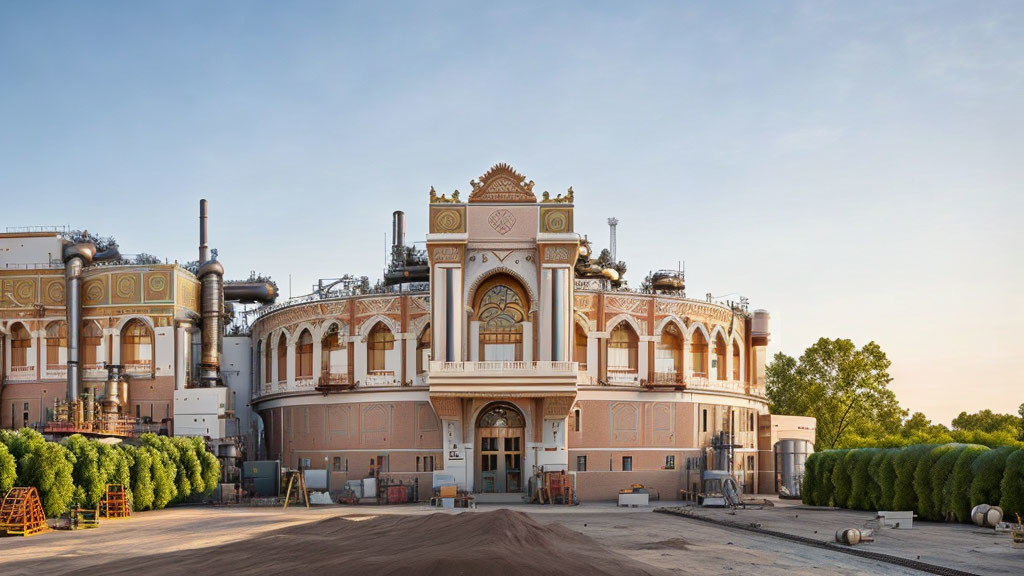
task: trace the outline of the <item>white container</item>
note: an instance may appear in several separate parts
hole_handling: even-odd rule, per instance
[[[643,493],[628,493],[622,494],[621,492],[618,496],[618,506],[630,506],[634,507],[639,506],[649,506],[649,494]]]
[[[902,529],[912,529],[913,525],[913,519],[914,515],[913,511],[879,511],[878,515],[881,520],[881,526]]]
[[[455,498],[442,498],[442,508],[449,509],[455,509]]]
[[[362,498],[376,498],[376,478],[367,478],[362,480]]]

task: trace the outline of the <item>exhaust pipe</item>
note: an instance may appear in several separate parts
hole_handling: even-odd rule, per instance
[[[208,201],[205,199],[200,199],[200,234],[199,257],[198,263],[201,265],[209,259],[207,242],[208,238]]]
[[[84,268],[95,262],[113,260],[120,258],[120,254],[116,245],[102,252],[97,253],[95,244],[91,242],[83,242],[75,244],[67,243],[63,248],[62,257],[65,267],[66,293],[66,320],[68,329],[67,352],[67,402],[77,400],[80,393],[80,332],[82,311],[81,292],[82,275]]]
[[[216,260],[209,259],[207,222],[208,218],[208,202],[203,198],[200,202],[200,244],[199,248],[200,266],[197,274],[201,287],[201,347],[200,380],[203,386],[216,386],[220,379],[220,353],[223,334],[224,292],[223,276],[225,268]]]

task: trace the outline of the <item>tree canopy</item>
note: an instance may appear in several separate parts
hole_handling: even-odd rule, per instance
[[[896,447],[917,444],[972,444],[993,447],[1024,444],[1024,403],[1018,408],[1018,415],[996,413],[988,409],[973,413],[961,412],[952,422],[952,428],[933,422],[921,411],[908,416],[888,386],[892,379],[888,373],[890,363],[879,346],[872,341],[859,350],[850,340],[821,338],[797,359],[779,352],[766,368],[767,390],[771,411],[778,414],[813,416],[817,419],[816,450],[868,447]]]
[[[888,386],[892,379],[888,372],[890,362],[880,347],[872,341],[858,349],[851,340],[821,338],[804,352],[798,360],[781,353],[777,354],[766,370],[768,398],[772,413],[813,416],[817,421],[816,451],[846,446],[848,441],[857,437],[871,437],[894,433],[900,429],[906,411],[901,408],[893,392]]]

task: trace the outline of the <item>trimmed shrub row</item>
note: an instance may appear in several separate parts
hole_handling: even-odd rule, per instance
[[[92,509],[97,505],[108,483],[121,483],[128,489],[135,510],[155,509],[212,493],[219,481],[220,465],[215,456],[206,450],[205,442],[200,438],[164,437],[151,434],[143,435],[139,446],[121,443],[113,446],[92,440],[76,434],[59,443],[48,442],[35,430],[24,428],[16,432],[0,430],[0,496],[13,486],[34,486],[39,490],[45,512],[50,517],[61,515],[73,502]]]
[[[1024,516],[1024,449],[1008,446],[992,449],[980,445],[951,443],[938,445],[914,445],[901,448],[870,448],[826,451],[812,454],[806,462],[802,487],[803,502],[810,505],[829,506],[863,510],[914,510],[922,520],[970,522],[969,514],[972,507],[979,504],[999,505],[1008,519],[1017,514]]]

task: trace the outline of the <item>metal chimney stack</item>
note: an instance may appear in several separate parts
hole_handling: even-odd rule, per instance
[[[613,217],[608,219],[608,224],[610,228],[610,238],[609,249],[612,261],[617,263],[617,252],[616,231],[618,223],[619,223],[617,219]]]
[[[403,211],[395,211],[393,214],[393,225],[392,236],[393,240],[392,247],[404,247],[405,245],[406,226],[405,215]]]
[[[208,247],[207,243],[208,239],[208,228],[207,224],[208,220],[208,203],[206,199],[200,199],[200,213],[199,220],[200,228],[199,230],[200,234],[199,257],[198,262],[200,265],[204,263],[209,259],[208,252]]]

